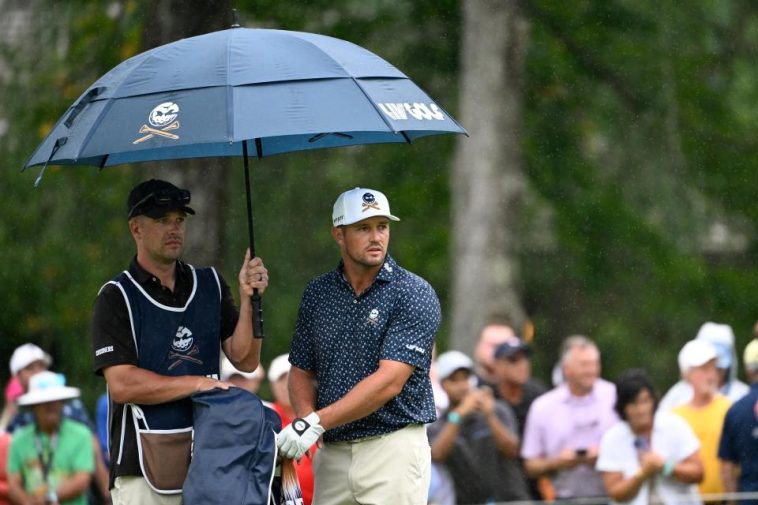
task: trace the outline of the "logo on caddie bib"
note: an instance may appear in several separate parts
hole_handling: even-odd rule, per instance
[[[173,339],[170,351],[168,355],[169,360],[174,360],[169,367],[169,371],[183,362],[187,362],[202,365],[203,361],[195,357],[200,352],[198,347],[194,343],[194,338],[191,330],[183,326],[179,326]]]

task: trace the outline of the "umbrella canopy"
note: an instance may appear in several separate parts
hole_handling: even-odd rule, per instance
[[[35,185],[40,183],[47,164],[108,166],[128,163],[201,157],[243,156],[248,215],[248,228],[251,256],[255,255],[252,206],[248,160],[249,151],[260,157],[300,150],[378,143],[409,142],[423,136],[445,133],[467,133],[461,126],[400,71],[376,55],[350,42],[311,33],[237,27],[165,44],[126,60],[101,77],[73,104],[31,156],[24,168],[43,164]],[[261,299],[256,289],[252,297],[254,336],[263,337]]]
[[[376,143],[409,142],[420,137],[443,133],[465,133],[464,129],[403,73],[378,56],[350,42],[316,34],[280,30],[233,28],[169,43],[130,58],[101,77],[73,104],[30,158],[25,167],[45,164],[106,166],[136,162],[201,157],[243,155],[243,142],[252,140],[249,151],[259,157],[300,150]]]

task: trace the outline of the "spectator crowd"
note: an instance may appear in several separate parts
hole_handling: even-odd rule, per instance
[[[661,397],[642,368],[627,370],[613,383],[601,377],[601,348],[587,336],[575,335],[564,339],[550,389],[532,376],[531,346],[505,324],[486,325],[471,356],[455,349],[437,355],[430,370],[438,419],[426,427],[433,460],[429,504],[444,505],[540,500],[596,499],[596,503],[666,504],[735,503],[732,493],[758,492],[758,323],[752,341],[739,353],[731,326],[706,322],[692,340],[685,343],[677,356],[681,379]],[[79,398],[79,390],[67,384],[63,374],[52,372],[53,360],[42,348],[30,343],[17,347],[9,362],[11,378],[5,389],[5,402],[0,422],[0,505],[15,503],[21,505],[111,503],[108,488],[108,415],[105,394],[98,402],[94,422]],[[296,416],[287,391],[287,380],[291,365],[285,354],[252,372],[240,372],[225,358],[220,365],[221,379],[256,394],[267,379],[271,402],[266,402],[287,426]],[[309,455],[295,462],[305,505],[310,505],[314,483],[310,457],[318,448],[314,445]],[[738,380],[739,355],[744,365],[748,385]]]

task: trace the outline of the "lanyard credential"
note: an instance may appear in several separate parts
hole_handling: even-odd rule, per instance
[[[42,470],[43,481],[49,488],[49,475],[52,465],[55,451],[57,447],[58,439],[58,432],[55,433],[50,436],[49,450],[46,458],[41,436],[38,430],[35,430],[35,441],[38,459]]]

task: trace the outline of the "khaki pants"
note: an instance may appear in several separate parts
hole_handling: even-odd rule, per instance
[[[113,505],[181,505],[182,498],[182,494],[159,494],[152,490],[143,477],[135,476],[121,476],[115,478],[114,487],[111,491]]]
[[[431,455],[425,427],[421,425],[411,425],[387,435],[349,442],[328,443],[316,453],[313,464],[315,485],[313,505],[426,505],[430,479]]]

